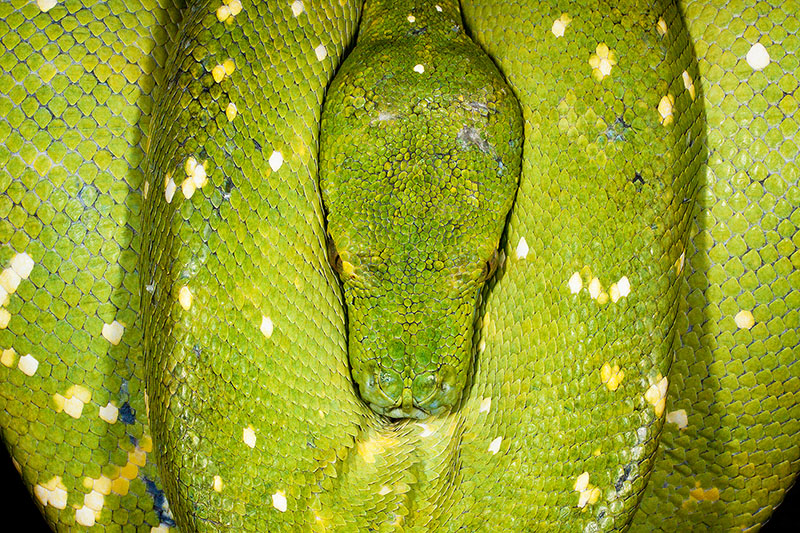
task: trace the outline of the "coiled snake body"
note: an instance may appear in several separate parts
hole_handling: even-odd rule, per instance
[[[6,0],[0,7],[3,72],[0,101],[0,428],[21,474],[54,529],[257,531],[705,531],[756,530],[780,502],[798,470],[800,247],[797,151],[798,5],[689,0],[681,3],[497,2],[370,3],[362,21],[411,44],[392,53],[362,52],[361,2],[204,0],[183,5],[166,1]],[[506,227],[469,254],[461,248],[424,248],[440,216],[401,204],[388,216],[395,228],[348,215],[348,203],[371,184],[342,191],[319,177],[352,168],[351,159],[319,160],[320,123],[327,86],[340,97],[342,110],[364,118],[365,130],[386,131],[417,107],[390,109],[375,91],[391,74],[425,83],[451,68],[469,83],[476,59],[429,45],[442,28],[465,40],[465,31],[492,60],[520,104],[522,145],[521,172]],[[447,165],[454,151],[470,152],[500,170],[515,171],[503,154],[514,135],[497,145],[476,122],[455,127],[456,143],[446,152],[426,142],[447,128],[429,120],[422,140],[386,151],[430,155],[431,165]],[[451,375],[382,355],[403,351],[369,335],[387,335],[400,320],[419,357]],[[469,279],[469,306],[486,278],[477,307],[453,309],[433,294]],[[454,164],[467,197],[485,207],[487,181]],[[379,148],[351,129],[332,126],[354,157]],[[377,190],[411,168],[402,157],[372,172]],[[366,59],[339,88],[334,78],[351,46]],[[453,273],[451,286],[426,275],[469,255],[469,274]],[[494,116],[492,106],[465,96],[462,105],[471,121]],[[397,297],[395,306],[343,307],[372,298],[378,285]],[[475,321],[456,333],[439,316],[450,313]],[[404,265],[421,266],[414,276],[392,271],[400,248]],[[439,109],[438,96],[418,99],[419,112]],[[351,338],[359,321],[384,325]],[[355,286],[369,268],[388,274]],[[367,253],[356,239],[390,244]],[[408,239],[379,241],[393,228]],[[483,209],[465,217],[481,227]],[[348,361],[348,349],[368,356]]]

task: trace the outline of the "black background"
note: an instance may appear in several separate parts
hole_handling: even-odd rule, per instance
[[[0,516],[5,517],[0,524],[16,523],[21,525],[2,530],[11,533],[21,532],[28,533],[50,533],[50,530],[43,519],[12,464],[5,446],[0,442],[0,461],[1,465],[0,476],[5,497],[0,498]],[[796,485],[789,493],[784,502],[778,509],[765,527],[761,529],[761,533],[792,533],[800,531],[800,512],[797,507],[800,503],[800,493]]]

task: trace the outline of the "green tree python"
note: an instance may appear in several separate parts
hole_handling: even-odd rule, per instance
[[[781,501],[800,467],[798,330],[800,218],[796,135],[800,40],[797,1],[753,4],[706,0],[643,2],[411,2],[202,0],[185,5],[164,0],[5,0],[1,5],[0,164],[0,428],[17,468],[54,530],[182,531],[756,531]]]

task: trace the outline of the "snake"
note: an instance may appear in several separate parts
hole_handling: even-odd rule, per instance
[[[781,502],[799,468],[800,193],[797,164],[799,4],[713,0],[605,1],[371,0],[5,0],[0,6],[0,215],[0,431],[16,468],[54,531],[757,531]]]

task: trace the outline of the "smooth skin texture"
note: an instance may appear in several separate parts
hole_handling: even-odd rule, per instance
[[[0,428],[22,474],[54,529],[68,531],[77,525],[138,530],[327,531],[582,530],[720,530],[759,528],[793,481],[798,465],[798,232],[800,195],[796,158],[797,4],[657,3],[463,3],[463,26],[492,59],[521,104],[524,140],[521,177],[494,274],[478,305],[471,366],[456,410],[423,419],[394,422],[374,413],[362,400],[350,373],[344,294],[330,261],[316,155],[323,101],[362,16],[360,3],[198,1],[188,6],[12,0],[0,5],[4,71],[0,92],[0,281]],[[449,17],[454,5],[433,3],[384,22],[412,35],[439,14]],[[397,60],[426,66],[423,50]]]

